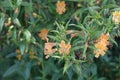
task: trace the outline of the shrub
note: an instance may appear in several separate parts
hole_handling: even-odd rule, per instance
[[[119,47],[119,43],[117,43],[115,39],[120,37],[120,1],[118,0],[59,0],[2,0],[0,3],[0,65],[1,73],[3,77],[0,79],[7,80],[65,80],[120,80],[120,62]]]

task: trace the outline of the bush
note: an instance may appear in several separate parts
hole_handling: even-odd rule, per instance
[[[2,0],[0,2],[0,68],[1,80],[65,80],[120,80],[120,56],[119,52],[120,48],[119,40],[120,32],[120,0],[59,0]]]

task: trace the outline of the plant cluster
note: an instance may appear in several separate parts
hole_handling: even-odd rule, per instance
[[[113,51],[115,51],[110,48],[114,45],[119,46],[115,39],[116,37],[120,37],[120,0],[1,0],[0,3],[0,68],[2,71],[0,74],[4,74],[2,78],[4,80],[65,80],[107,80],[105,79],[112,80],[120,80],[120,57],[116,56],[114,61]],[[109,75],[113,75],[112,71],[117,73],[112,77]],[[108,72],[108,75],[104,74]],[[116,53],[120,51],[115,50],[117,51]],[[110,72],[108,69],[111,69]],[[112,68],[108,66],[114,67]],[[105,63],[107,64],[100,64]]]

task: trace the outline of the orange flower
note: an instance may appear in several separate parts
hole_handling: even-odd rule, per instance
[[[106,52],[108,48],[106,47],[109,45],[108,38],[109,40],[108,34],[102,34],[99,39],[98,38],[96,45],[95,43],[96,50],[94,50],[95,57],[97,58],[101,55],[104,56],[105,54],[105,50]]]
[[[39,37],[42,39],[47,41],[48,43],[47,33],[48,35],[48,30],[46,29],[42,29],[41,31],[40,29]]]
[[[70,43],[66,44],[65,45],[65,41],[62,40],[60,44],[58,45],[60,46],[59,53],[62,54],[69,54],[71,46]]]
[[[57,1],[56,6],[56,12],[58,12],[58,14],[62,14],[66,11],[66,7],[65,9],[66,5],[64,1],[59,2],[61,1]]]
[[[112,18],[113,22],[118,23],[116,24],[120,23],[120,11],[115,11],[115,13],[114,11],[112,15],[114,16]]]
[[[15,57],[19,60],[21,60],[22,55],[20,54],[20,50],[18,49],[16,50],[17,56]]]
[[[48,56],[56,52],[57,50],[58,49],[53,49],[53,47],[57,44],[55,43],[54,43],[49,42],[45,43],[44,53],[46,56],[46,58],[50,57]]]

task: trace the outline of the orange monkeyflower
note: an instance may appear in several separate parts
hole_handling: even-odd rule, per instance
[[[58,14],[62,14],[66,11],[66,7],[65,9],[66,5],[64,1],[59,2],[61,1],[57,1],[56,6],[56,12],[58,12]]]
[[[62,54],[69,54],[71,46],[70,43],[66,44],[65,45],[65,41],[62,40],[60,44],[58,45],[60,46],[59,53]]]
[[[39,36],[42,40],[46,40],[48,43],[47,33],[48,35],[48,30],[47,29],[44,29],[40,30]]]
[[[95,56],[97,59],[100,55],[104,56],[105,54],[105,50],[106,52],[108,48],[107,47],[109,44],[109,40],[108,42],[109,37],[108,34],[101,34],[101,35],[95,44],[96,51],[95,49],[94,52]]]
[[[112,15],[114,16],[112,18],[113,22],[118,23],[116,24],[120,23],[120,11],[115,11],[115,13],[114,11]]]
[[[54,50],[53,48],[56,44],[57,43],[47,42],[46,44],[45,42],[44,53],[46,56],[46,58],[50,57],[48,56],[56,52],[57,51],[56,47]]]
[[[17,56],[15,57],[19,60],[21,60],[22,56],[20,53],[20,50],[18,49],[16,50]]]

